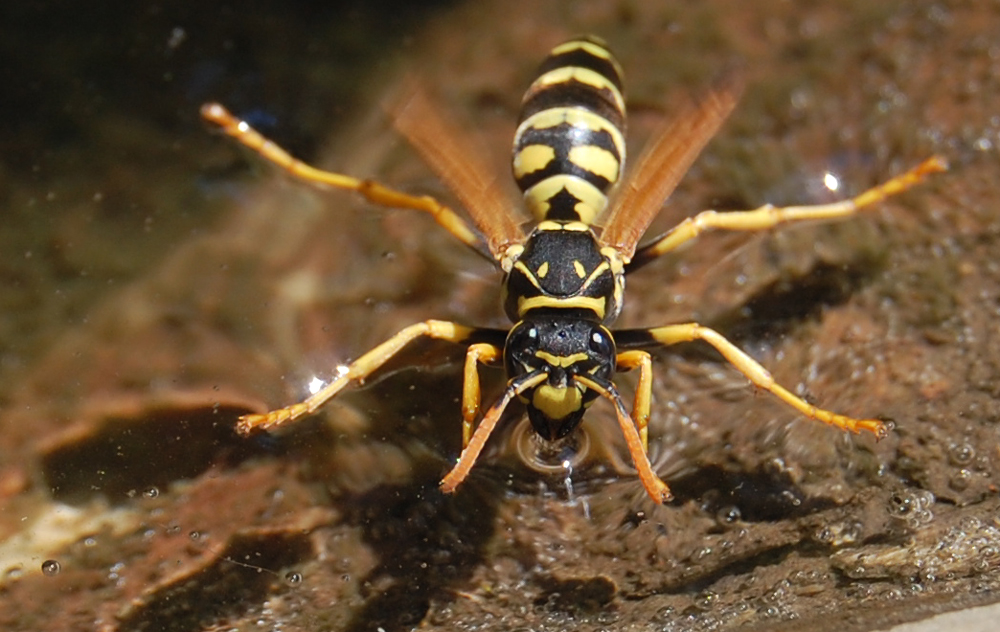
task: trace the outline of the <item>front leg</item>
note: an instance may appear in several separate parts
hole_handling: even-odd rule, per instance
[[[502,395],[486,412],[471,438],[466,444],[458,460],[454,466],[440,482],[440,489],[445,493],[453,493],[468,475],[506,408],[513,398],[545,381],[549,376],[543,371],[536,371],[531,373],[524,374],[509,381]]]
[[[646,451],[635,425],[635,421],[627,414],[621,397],[614,385],[610,382],[597,379],[578,374],[573,379],[587,388],[593,390],[606,399],[614,406],[618,422],[639,477],[648,495],[658,504],[669,502],[673,497],[667,484],[662,481],[655,473],[647,455]]]
[[[888,432],[886,424],[876,419],[857,419],[817,407],[796,396],[776,382],[765,368],[716,331],[696,323],[687,323],[643,330],[625,330],[614,333],[620,348],[651,348],[659,346],[668,346],[683,342],[701,340],[713,346],[729,362],[756,386],[771,393],[806,416],[855,434],[865,431],[872,433],[878,440],[884,438]]]
[[[313,395],[301,402],[262,414],[249,414],[240,417],[237,426],[237,432],[246,435],[256,428],[268,429],[287,423],[314,412],[352,382],[362,382],[409,343],[420,337],[427,337],[457,343],[462,343],[482,337],[488,337],[492,330],[482,330],[464,326],[449,321],[429,320],[406,327],[353,362],[337,375],[330,383]]]

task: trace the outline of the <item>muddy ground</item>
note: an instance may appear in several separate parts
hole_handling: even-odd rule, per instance
[[[0,623],[5,630],[785,630],[866,630],[994,600],[1000,583],[1000,520],[996,464],[1000,442],[1000,265],[997,169],[1000,134],[1000,5],[963,2],[543,2],[396,5],[233,9],[124,7],[85,15],[70,2],[5,8],[6,118],[0,177],[4,222],[0,240]],[[626,70],[633,156],[681,95],[692,94],[740,59],[748,87],[736,112],[675,193],[651,234],[696,211],[827,201],[873,186],[939,152],[953,169],[847,223],[793,227],[753,236],[711,235],[630,277],[623,327],[697,320],[721,330],[807,400],[847,414],[890,418],[895,429],[879,444],[799,418],[697,344],[657,355],[649,454],[677,497],[667,506],[653,506],[636,479],[610,409],[596,405],[572,448],[572,471],[550,466],[513,414],[458,494],[443,497],[436,484],[459,451],[460,349],[417,344],[363,388],[346,393],[313,418],[274,435],[235,436],[236,416],[293,402],[337,367],[408,324],[431,317],[504,327],[492,267],[417,213],[376,210],[348,195],[317,193],[290,180],[202,127],[196,114],[201,101],[219,99],[298,153],[327,167],[452,199],[392,130],[384,108],[408,74],[428,83],[507,179],[506,157],[521,93],[550,46],[583,31],[606,37]],[[502,376],[488,376],[486,396],[497,393]],[[824,183],[829,172],[842,186],[835,195]]]

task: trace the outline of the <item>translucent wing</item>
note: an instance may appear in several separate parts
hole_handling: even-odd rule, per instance
[[[414,147],[437,175],[460,201],[485,239],[490,253],[499,260],[508,246],[523,241],[524,234],[520,227],[521,219],[514,213],[519,206],[498,184],[496,178],[481,156],[480,151],[463,132],[444,118],[440,109],[423,89],[412,81],[392,110],[394,126]]]
[[[600,239],[601,244],[617,249],[627,262],[631,258],[640,239],[669,196],[707,143],[715,134],[734,108],[742,89],[743,84],[740,73],[733,71],[727,73],[696,101],[689,102],[681,111],[659,130],[641,157],[631,176],[624,182],[606,219]]]

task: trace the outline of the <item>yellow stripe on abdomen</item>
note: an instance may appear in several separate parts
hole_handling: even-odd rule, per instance
[[[604,43],[595,39],[587,38],[569,41],[555,48],[543,63],[538,76],[525,94],[513,148],[513,169],[515,178],[524,195],[527,205],[538,220],[575,221],[593,224],[607,206],[607,194],[620,178],[625,160],[625,111],[620,69]]]

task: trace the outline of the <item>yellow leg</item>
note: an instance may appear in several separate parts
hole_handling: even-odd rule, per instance
[[[687,323],[651,329],[647,332],[655,341],[665,346],[687,341],[702,340],[710,344],[755,385],[770,392],[808,417],[856,434],[862,431],[869,431],[879,440],[887,435],[888,429],[884,423],[876,419],[857,419],[818,408],[796,396],[775,382],[773,378],[766,369],[716,331],[695,323]]]
[[[235,117],[218,103],[208,103],[201,107],[201,114],[204,119],[218,126],[225,133],[295,177],[309,183],[357,192],[370,202],[385,207],[412,209],[429,213],[437,223],[465,244],[481,252],[488,253],[486,246],[465,220],[448,207],[429,196],[412,196],[369,180],[361,180],[345,175],[318,169],[293,157],[279,146],[260,134],[245,122]]]
[[[511,399],[521,393],[548,379],[548,375],[542,371],[529,373],[514,379],[509,382],[501,398],[489,408],[468,443],[464,448],[455,466],[441,481],[440,488],[445,493],[452,493],[466,478]]]
[[[628,449],[635,465],[641,481],[648,494],[656,503],[661,504],[673,498],[668,486],[655,473],[644,449],[633,419],[629,417],[620,395],[612,383],[601,383],[582,375],[575,375],[573,379],[588,388],[593,390],[613,404],[615,408],[618,421],[625,438]]]
[[[652,372],[652,361],[649,353],[641,350],[632,350],[619,353],[616,358],[618,371],[627,371],[639,367],[639,380],[633,405],[632,418],[638,431],[644,453],[648,453],[648,422],[650,414],[651,404]]]
[[[408,344],[419,337],[427,337],[459,343],[469,338],[477,330],[446,321],[429,320],[405,328],[389,339],[363,355],[352,363],[331,382],[315,394],[301,402],[263,414],[251,414],[240,417],[237,426],[237,431],[244,435],[256,428],[266,429],[292,421],[303,416],[314,412],[351,382],[359,382],[365,379]]]
[[[761,231],[783,223],[811,220],[825,220],[848,217],[863,208],[877,203],[890,196],[903,192],[925,179],[929,174],[947,170],[947,165],[943,157],[935,156],[926,160],[914,168],[860,194],[850,199],[828,204],[805,206],[777,207],[766,205],[755,210],[723,213],[712,210],[704,211],[693,217],[687,218],[662,237],[637,251],[630,264],[631,269],[637,268],[695,238],[701,233],[713,230],[748,231]]]
[[[478,415],[481,403],[481,393],[478,369],[478,363],[495,364],[502,356],[502,349],[488,343],[477,343],[470,346],[467,352],[464,370],[464,375],[462,405],[463,427],[463,449],[468,447],[472,434],[474,421]]]

